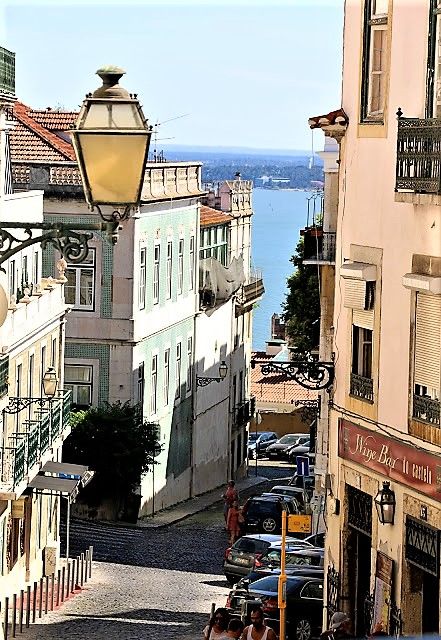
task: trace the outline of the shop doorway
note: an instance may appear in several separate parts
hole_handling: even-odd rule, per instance
[[[422,570],[422,633],[430,633],[439,634],[439,578]]]

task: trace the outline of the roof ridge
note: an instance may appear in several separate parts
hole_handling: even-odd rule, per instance
[[[37,122],[29,115],[28,110],[32,111],[32,109],[20,101],[15,101],[13,109],[14,115],[22,124],[30,129],[47,143],[51,145],[55,150],[65,156],[68,161],[76,161],[76,159],[72,145],[64,140],[41,125]]]

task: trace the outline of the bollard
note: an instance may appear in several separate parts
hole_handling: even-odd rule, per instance
[[[72,562],[72,570],[71,589],[71,593],[74,593],[75,589],[75,570],[76,572],[75,565],[75,559],[73,559]]]
[[[71,564],[68,559],[67,564],[67,576],[66,593],[65,598],[67,599],[69,596],[70,588],[71,568]]]
[[[93,546],[89,546],[89,578],[91,578],[92,574],[92,568],[93,550]]]
[[[76,559],[76,586],[79,590],[80,586],[80,556],[77,556]]]
[[[58,608],[60,601],[60,587],[61,571],[62,570],[58,569],[57,574],[57,590],[56,605]]]
[[[16,614],[17,598],[16,594],[13,594],[13,604],[12,609],[13,607],[12,614],[12,637],[15,638],[16,636]]]
[[[22,588],[20,591],[20,597],[19,616],[19,632],[23,634],[23,605],[24,595],[24,591]]]
[[[45,614],[47,614],[48,610],[48,599],[49,595],[48,590],[49,592],[49,576],[46,576],[45,579]]]
[[[43,598],[43,578],[41,578],[39,584],[39,618],[43,617],[42,616]]]
[[[64,600],[64,594],[65,576],[65,566],[63,566],[62,569],[61,589],[61,601],[63,604]]]
[[[55,577],[55,573],[52,573],[51,576],[51,595],[50,610],[53,611],[54,607],[54,587]]]
[[[37,582],[34,582],[33,597],[33,605],[32,619],[32,623],[35,623],[36,617],[36,609],[37,589]]]
[[[88,577],[88,570],[89,554],[89,550],[87,549],[85,553],[85,567],[84,582],[87,583]]]
[[[30,622],[30,611],[31,591],[31,585],[27,585],[26,609],[26,617],[25,624],[26,628],[29,628]]]
[[[80,584],[82,588],[84,581],[84,553],[82,553],[81,556],[81,573]]]
[[[9,606],[9,598],[7,597],[5,598],[4,619],[4,636],[5,640],[9,639],[8,638],[9,628],[8,614]]]

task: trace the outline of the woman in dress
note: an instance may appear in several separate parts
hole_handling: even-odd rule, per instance
[[[214,613],[208,625],[204,628],[203,633],[203,640],[224,640],[228,639],[227,630],[229,620],[228,611],[224,608],[218,608]]]

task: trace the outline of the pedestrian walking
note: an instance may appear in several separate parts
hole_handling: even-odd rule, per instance
[[[242,622],[239,618],[232,618],[229,623],[227,630],[226,638],[231,638],[237,640],[240,638],[244,628],[244,624]]]
[[[320,640],[349,640],[355,637],[350,633],[351,621],[349,617],[345,612],[337,611],[332,616],[329,629],[323,632],[320,636]]]
[[[233,502],[237,501],[238,503],[239,497],[238,493],[235,487],[235,483],[232,479],[227,483],[227,487],[222,497],[224,501],[224,514],[225,524],[226,526],[227,517],[229,508],[232,506]]]
[[[257,605],[250,608],[250,614],[251,624],[245,628],[242,634],[242,640],[277,640],[277,637],[273,629],[267,626],[264,621],[264,616],[262,606]]]
[[[227,528],[229,535],[229,544],[233,545],[236,540],[240,537],[241,531],[240,526],[241,512],[238,505],[237,501],[234,501],[228,511],[227,518]]]
[[[227,630],[229,619],[228,611],[224,608],[219,608],[215,610],[215,611],[208,625],[207,624],[203,631],[203,636],[204,640],[224,640],[228,637],[227,634]]]

